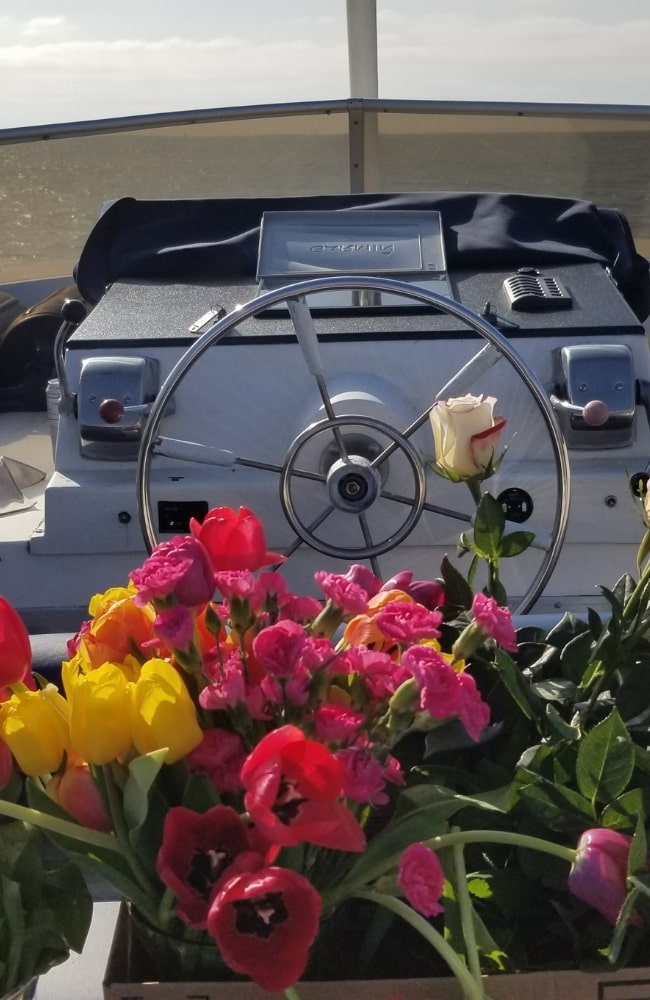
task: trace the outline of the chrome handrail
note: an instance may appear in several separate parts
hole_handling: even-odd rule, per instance
[[[295,117],[307,115],[360,114],[372,113],[395,114],[503,116],[515,116],[523,118],[572,117],[579,119],[601,118],[615,120],[650,120],[650,105],[560,103],[556,102],[444,101],[397,99],[372,99],[351,98],[327,101],[285,102],[254,105],[188,110],[15,127],[0,129],[0,145],[138,130],[175,125],[190,125],[267,118]]]

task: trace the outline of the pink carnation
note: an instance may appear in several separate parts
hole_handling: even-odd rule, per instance
[[[460,705],[460,695],[459,676],[446,660],[433,648],[426,646],[414,646],[403,652],[402,665],[409,671],[416,681],[420,694],[420,708],[436,719],[441,720],[458,714]]]
[[[359,564],[352,564],[345,575],[345,579],[361,587],[366,592],[368,599],[379,592],[382,587],[381,580],[376,576],[372,572],[369,568]]]
[[[490,710],[488,706],[482,699],[473,677],[466,672],[458,674],[459,693],[458,715],[467,732],[473,740],[477,741],[484,730],[490,722]]]
[[[215,588],[214,575],[209,557],[203,545],[193,537],[177,536],[170,541],[161,543],[155,547],[152,553],[144,562],[140,568],[131,571],[130,577],[138,592],[135,599],[137,605],[142,606],[156,599],[163,599],[173,595],[177,601],[190,607],[198,607],[211,600]]]
[[[220,710],[234,708],[246,700],[246,689],[244,672],[242,663],[238,653],[232,653],[224,664],[216,663],[213,668],[214,680],[201,691],[199,697],[199,703],[204,709]]]
[[[222,595],[228,600],[235,598],[240,600],[249,599],[257,595],[257,580],[251,571],[247,570],[225,570],[215,573],[215,583]]]
[[[425,917],[435,916],[444,911],[439,901],[444,888],[444,873],[437,855],[422,843],[413,843],[405,849],[399,862],[397,882],[410,905]]]
[[[440,634],[439,626],[442,620],[442,612],[432,611],[421,605],[411,602],[392,601],[379,612],[376,618],[376,623],[381,632],[388,638],[402,644],[416,642],[422,639],[437,638]]]
[[[321,601],[313,597],[296,595],[291,594],[281,599],[279,614],[279,619],[290,619],[303,624],[311,623],[318,615],[322,609]]]
[[[365,721],[365,716],[361,713],[340,705],[325,704],[318,707],[314,714],[314,733],[317,739],[324,743],[331,743],[344,744],[352,742],[357,736]]]
[[[479,592],[474,597],[472,604],[472,612],[475,622],[487,636],[493,639],[504,649],[515,653],[518,648],[515,630],[512,622],[510,610],[499,606],[495,599]]]
[[[156,635],[168,648],[180,650],[185,649],[191,644],[194,632],[194,620],[190,611],[186,605],[180,604],[159,611],[154,621],[153,627]]]
[[[348,614],[356,615],[367,611],[368,595],[365,589],[345,576],[340,574],[329,573],[325,571],[317,571],[314,575],[314,579],[334,605]]]
[[[318,671],[326,667],[331,663],[337,661],[337,653],[332,641],[324,637],[308,636],[301,654],[301,661],[307,671],[312,675]]]
[[[191,770],[206,773],[210,778],[219,792],[241,792],[240,770],[247,753],[240,737],[234,733],[216,728],[204,730],[202,742],[186,758]]]
[[[341,749],[335,752],[335,756],[342,766],[344,774],[343,785],[343,792],[344,796],[358,802],[375,806],[385,805],[389,800],[385,790],[386,779],[383,766],[372,753],[370,747],[362,746],[355,746]]]
[[[368,648],[364,646],[354,646],[339,656],[333,665],[333,672],[342,673],[356,674],[362,679],[365,689],[374,701],[381,701],[390,697],[409,674],[386,653]]]
[[[257,583],[259,589],[263,591],[266,597],[273,597],[282,600],[287,593],[288,587],[287,581],[283,575],[276,571],[266,571],[258,574]]]
[[[288,676],[292,674],[296,667],[307,638],[304,628],[297,623],[290,620],[283,620],[262,630],[253,640],[253,654],[256,660],[262,668],[275,675]]]

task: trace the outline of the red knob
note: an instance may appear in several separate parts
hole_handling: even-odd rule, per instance
[[[124,417],[125,408],[122,402],[116,399],[109,398],[102,401],[99,407],[99,414],[103,421],[109,424],[116,424]]]

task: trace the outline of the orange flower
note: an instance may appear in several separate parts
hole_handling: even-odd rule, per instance
[[[413,598],[401,590],[391,590],[378,593],[369,600],[367,612],[352,618],[346,625],[343,636],[345,642],[351,645],[359,645],[364,644],[377,649],[390,649],[396,644],[391,640],[387,639],[377,626],[375,620],[380,611],[387,605],[395,601],[413,603]]]
[[[137,593],[133,585],[126,588],[111,588],[104,593],[95,595],[89,605],[89,612],[93,617],[88,630],[79,636],[79,650],[94,669],[106,662],[120,663],[133,651],[133,645],[140,647],[153,637],[153,622],[156,614],[150,605],[141,608],[136,605],[134,599]]]

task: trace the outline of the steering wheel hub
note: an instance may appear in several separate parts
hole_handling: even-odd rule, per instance
[[[344,459],[340,459],[331,466],[327,476],[327,486],[332,504],[339,510],[351,513],[358,514],[368,509],[375,501],[381,489],[381,479],[378,471],[369,464],[368,460],[361,456],[352,455]]]

